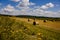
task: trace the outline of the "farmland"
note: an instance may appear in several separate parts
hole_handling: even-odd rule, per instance
[[[39,18],[37,19],[36,17],[35,21],[39,24],[36,25],[33,25],[34,18],[33,20],[33,18],[29,18],[30,21],[28,21],[28,18],[23,18],[25,17],[21,18],[23,17],[14,17],[4,16],[0,16],[0,39],[3,40],[60,40],[60,21],[54,21],[46,20],[46,22],[42,22],[46,19],[43,20],[41,17],[41,19]]]

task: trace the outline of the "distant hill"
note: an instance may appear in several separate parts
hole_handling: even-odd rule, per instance
[[[38,16],[26,15],[12,15],[0,14],[0,15],[4,16],[8,16],[13,17],[11,16],[18,17],[29,18],[38,18],[39,19],[40,18],[44,20],[53,20],[60,21],[60,17],[48,17],[42,16]]]

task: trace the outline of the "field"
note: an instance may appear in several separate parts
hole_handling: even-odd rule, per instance
[[[36,17],[35,21],[40,25],[38,26],[44,26],[50,28],[52,28],[56,30],[60,30],[60,21],[52,21],[46,20],[46,22],[43,21],[45,20],[37,19]],[[28,22],[28,18],[16,18],[16,20],[18,20],[26,22],[30,24],[33,24],[34,19],[30,18],[29,17],[30,22]]]
[[[28,22],[28,18],[14,17],[4,16],[0,16],[0,40],[60,40],[60,24],[59,26],[60,22],[60,21],[54,21],[46,20],[46,22],[43,21],[45,20],[38,19],[36,18],[35,20],[37,24],[38,25],[33,25],[33,23],[34,19],[31,18],[30,17]]]

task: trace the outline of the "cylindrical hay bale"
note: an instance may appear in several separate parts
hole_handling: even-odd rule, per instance
[[[34,20],[33,25],[36,25],[36,22]]]
[[[43,20],[43,22],[46,22],[46,20]]]

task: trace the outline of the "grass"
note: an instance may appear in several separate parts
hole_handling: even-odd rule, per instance
[[[32,25],[32,22],[27,22],[24,17],[22,20],[21,18],[13,17],[4,16],[0,16],[0,40],[60,40],[60,32],[52,29],[51,28],[47,28],[43,26],[37,25]],[[26,21],[23,21],[24,20]]]

